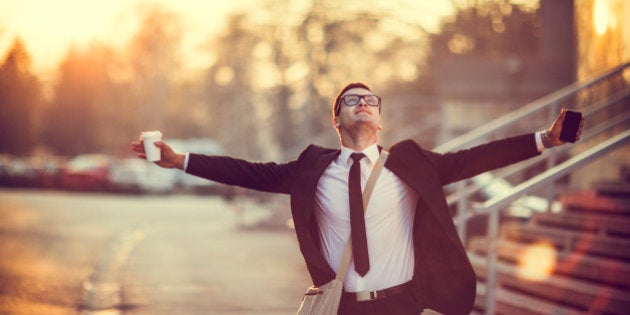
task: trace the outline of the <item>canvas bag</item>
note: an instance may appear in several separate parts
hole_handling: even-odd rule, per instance
[[[352,254],[352,248],[350,240],[348,240],[344,252],[336,277],[329,282],[319,287],[311,286],[306,292],[296,315],[336,315],[337,313],[343,289],[343,280],[347,271]],[[383,149],[368,179],[362,195],[363,207],[365,212],[375,183],[387,159],[389,153]]]

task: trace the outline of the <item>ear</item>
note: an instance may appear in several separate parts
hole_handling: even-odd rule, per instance
[[[333,118],[332,123],[333,127],[338,128],[340,127],[340,123],[337,116]]]

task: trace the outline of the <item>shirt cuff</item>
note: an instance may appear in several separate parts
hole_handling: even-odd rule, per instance
[[[184,171],[187,171],[189,161],[189,157],[190,153],[188,152],[186,153],[185,154],[185,158],[183,168]]]
[[[543,143],[542,139],[542,135],[543,131],[539,131],[535,133],[535,139],[537,148],[539,152],[543,152],[546,149]]]

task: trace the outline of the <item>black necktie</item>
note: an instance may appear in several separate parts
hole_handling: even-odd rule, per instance
[[[360,160],[366,156],[362,153],[354,153],[349,156],[353,159],[353,163],[350,169],[348,182],[349,188],[350,221],[351,227],[351,233],[352,249],[355,269],[359,275],[364,276],[368,272],[370,267],[369,262],[368,250],[363,205],[361,187]]]

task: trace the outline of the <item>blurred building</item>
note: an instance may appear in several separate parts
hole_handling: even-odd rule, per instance
[[[584,80],[600,74],[605,71],[630,61],[630,3],[626,0],[576,0],[574,5],[576,18],[577,44],[576,51],[577,65],[576,72],[577,80]],[[584,187],[597,180],[615,178],[619,176],[620,166],[630,166],[630,145],[615,151],[605,157],[595,162],[587,168],[578,171],[572,178],[574,185]],[[612,135],[604,134],[589,141],[576,146],[578,151],[582,151],[605,140]],[[630,104],[626,101],[605,113],[603,119],[615,117],[616,113],[622,107],[628,108]],[[630,127],[627,123],[612,132],[619,132],[623,129],[628,130]],[[630,74],[626,71],[623,75],[626,85],[630,80]],[[602,93],[610,93],[606,89],[602,89]]]
[[[494,56],[482,55],[465,56],[450,54],[437,58],[433,64],[436,83],[436,89],[439,96],[442,128],[437,142],[442,142],[482,125],[527,103],[574,82],[576,78],[576,40],[575,17],[572,0],[541,1],[537,15],[540,22],[540,32],[535,43],[528,43],[534,50],[526,54],[515,53]],[[547,117],[541,117],[541,121],[527,122],[531,125],[522,126],[518,129],[540,128],[544,126],[535,124],[547,122]],[[529,39],[514,39],[516,41]]]
[[[541,1],[537,14],[541,24],[539,40],[533,53],[521,55],[485,56],[460,56],[447,53],[434,59],[432,65],[435,81],[436,98],[428,101],[433,111],[428,113],[439,126],[426,135],[434,138],[437,144],[442,143],[516,109],[528,103],[558,90],[577,81],[583,81],[630,60],[630,2],[622,0],[553,0]],[[618,177],[620,166],[629,164],[630,148],[624,148],[613,153],[572,176],[572,186],[583,188],[600,179],[608,179]],[[526,130],[540,130],[549,124],[549,116],[543,115],[534,119],[520,122],[515,128],[515,132]],[[603,135],[575,146],[576,153],[587,149],[605,140],[609,135]],[[586,100],[577,99],[562,106],[579,110],[588,105]],[[626,82],[630,79],[630,75],[625,75]],[[608,115],[614,118],[614,111]],[[609,93],[603,88],[601,93]]]

